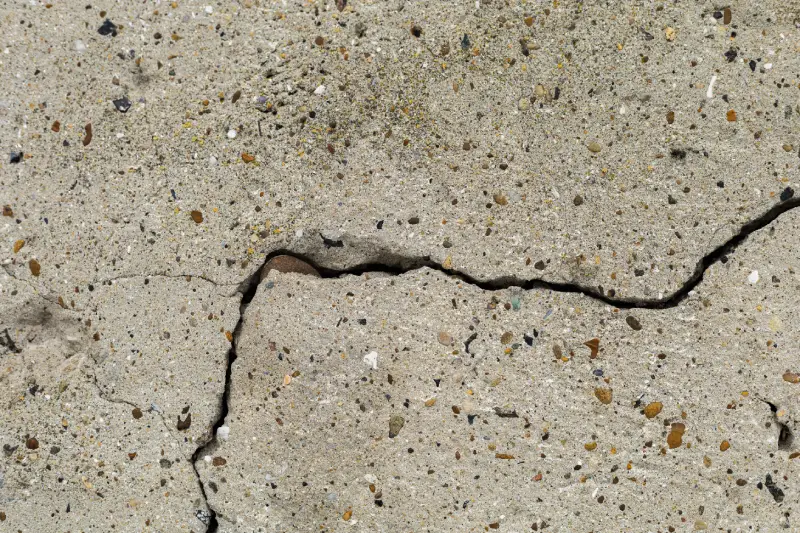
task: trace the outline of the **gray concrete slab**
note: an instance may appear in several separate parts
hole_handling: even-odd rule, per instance
[[[111,531],[205,531],[211,515],[190,459],[184,452],[184,445],[160,413],[144,405],[105,395],[99,381],[101,377],[93,360],[95,354],[91,331],[79,314],[42,299],[29,286],[6,278],[2,280],[2,327],[0,331],[0,403],[0,437],[3,452],[0,458],[0,531],[62,531],[106,532]]]
[[[794,12],[780,2],[733,2],[729,18],[710,3],[617,5],[462,2],[444,7],[436,2],[348,2],[341,12],[333,2],[163,2],[155,5],[102,1],[86,6],[5,1],[2,125],[6,151],[25,154],[19,163],[2,160],[3,201],[17,213],[5,231],[4,261],[39,257],[42,268],[38,281],[50,291],[64,281],[88,282],[141,274],[202,275],[221,284],[236,284],[255,271],[269,252],[282,248],[307,255],[335,269],[400,257],[427,257],[484,280],[505,275],[582,284],[619,297],[656,299],[680,289],[702,257],[796,189],[798,157]],[[19,238],[27,241],[23,256],[12,255],[9,245]],[[116,35],[98,33],[106,18],[114,22]],[[131,108],[112,103],[125,97]],[[27,275],[24,261],[14,266]]]
[[[393,277],[325,279],[271,271],[245,312],[223,434],[197,463],[222,531],[285,531],[332,530],[408,531],[551,530],[555,531],[776,530],[796,527],[794,516],[798,486],[797,408],[800,391],[797,384],[796,279],[798,214],[790,213],[760,232],[722,263],[715,265],[691,297],[678,307],[660,311],[618,309],[580,295],[538,290],[484,291],[428,268]]]
[[[7,407],[0,415],[0,531],[295,531],[321,530],[770,531],[796,528],[798,386],[796,315],[798,128],[798,8],[792,1],[656,3],[514,2],[191,0],[66,2],[0,0],[0,286],[0,398]],[[625,309],[625,302],[647,303],[650,309]],[[265,275],[250,306],[251,289]]]

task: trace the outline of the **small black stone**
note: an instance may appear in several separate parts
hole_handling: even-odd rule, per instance
[[[127,97],[121,97],[123,98],[113,100],[113,103],[117,110],[123,113],[125,113],[130,109],[132,105],[130,101]]]
[[[785,496],[784,492],[774,482],[770,474],[767,474],[765,480],[765,485],[775,501],[775,502],[779,503],[783,501]]]
[[[790,187],[786,187],[782,192],[780,195],[780,200],[782,201],[786,201],[793,197],[794,195],[794,190]]]
[[[755,60],[750,60],[748,64],[751,70],[752,71],[754,72],[756,68],[757,64]]]
[[[728,61],[729,62],[733,62],[736,58],[738,54],[738,51],[731,48],[724,54]]]
[[[21,162],[23,157],[23,152],[11,152],[10,155],[10,163],[15,164],[17,164]]]
[[[113,37],[117,37],[117,26],[107,18],[102,25],[98,29],[98,34],[105,36],[111,35]]]

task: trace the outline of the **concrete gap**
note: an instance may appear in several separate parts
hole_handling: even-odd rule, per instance
[[[233,338],[227,357],[225,387],[218,416],[213,425],[211,438],[194,452],[191,461],[210,514],[206,533],[217,533],[219,525],[215,510],[209,506],[205,488],[195,464],[208,447],[215,443],[218,430],[224,423],[229,411],[232,363],[238,358],[236,348],[243,324],[246,309],[256,294],[264,265],[272,258],[282,255],[288,255],[309,263],[325,278],[338,278],[344,275],[358,276],[372,272],[382,272],[394,275],[401,275],[425,267],[438,271],[486,291],[496,291],[515,287],[524,290],[542,289],[557,292],[582,294],[588,297],[621,309],[637,308],[658,310],[674,308],[687,298],[702,280],[706,270],[729,255],[753,233],[767,226],[784,213],[800,206],[800,198],[791,197],[777,204],[761,216],[742,226],[739,232],[699,260],[693,274],[682,286],[670,296],[662,299],[637,299],[615,298],[604,295],[596,289],[578,284],[549,282],[538,279],[525,280],[512,276],[505,276],[489,280],[479,280],[465,273],[446,269],[431,260],[429,256],[410,257],[389,253],[382,262],[364,264],[341,270],[330,269],[290,250],[275,250],[266,257],[262,265],[250,276],[240,284],[239,291],[242,295],[239,319],[233,333]],[[779,440],[779,449],[789,449],[794,441],[788,426],[776,421],[780,429]],[[475,335],[464,342],[467,353]],[[763,399],[775,414],[777,406]],[[774,494],[776,501],[782,501],[783,493],[778,489],[780,500]],[[769,486],[773,479],[768,475],[767,480],[771,493],[774,489]],[[323,246],[332,246],[323,236]],[[335,246],[340,248],[340,241],[336,241]]]
[[[761,216],[743,225],[739,232],[698,261],[693,274],[680,288],[671,295],[662,299],[624,298],[616,298],[605,295],[595,288],[573,283],[550,282],[539,279],[522,279],[515,276],[505,276],[487,280],[479,280],[464,272],[446,269],[426,256],[408,257],[395,254],[387,254],[386,258],[378,262],[368,263],[341,270],[330,269],[305,256],[295,253],[290,249],[277,250],[268,255],[265,262],[278,255],[289,255],[305,261],[312,266],[325,278],[337,278],[343,275],[360,275],[371,272],[381,272],[393,275],[400,275],[424,267],[439,271],[449,276],[457,277],[466,283],[488,291],[502,290],[514,287],[524,290],[542,289],[556,292],[581,294],[609,305],[622,309],[630,309],[634,308],[658,310],[674,308],[681,304],[702,281],[705,273],[710,267],[718,262],[723,261],[753,233],[767,226],[784,213],[800,206],[800,198],[792,197],[775,205]],[[258,276],[252,276],[246,281],[247,290],[252,290],[252,285],[258,283]]]
[[[229,404],[232,366],[237,357],[236,347],[243,323],[246,308],[253,299],[257,290],[261,267],[239,286],[242,294],[239,312],[239,319],[234,329],[231,344],[227,354],[225,385],[224,391],[221,399],[219,413],[212,426],[211,437],[207,442],[196,449],[191,459],[191,463],[200,486],[201,492],[209,511],[206,533],[217,533],[219,526],[216,511],[209,505],[205,487],[196,466],[198,459],[204,455],[207,448],[216,442],[217,431],[224,423],[229,411]]]

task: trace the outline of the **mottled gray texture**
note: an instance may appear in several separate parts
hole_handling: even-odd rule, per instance
[[[797,321],[798,214],[791,210],[716,260],[688,298],[666,309],[617,309],[625,301],[661,302],[695,281],[697,263],[771,209],[797,206],[800,129],[797,1],[643,3],[359,0],[162,0],[157,2],[0,0],[0,401],[0,440],[8,449],[0,457],[0,531],[194,532],[219,531],[528,531],[796,530],[799,383]],[[320,278],[270,271],[247,307],[262,264],[277,253],[312,262]],[[485,290],[534,280],[567,285],[556,288]],[[685,425],[681,447],[663,450],[676,424]],[[382,266],[387,271],[330,279],[335,271],[361,272]],[[604,295],[607,303],[577,293],[579,288]],[[447,278],[454,271],[484,284]]]
[[[57,1],[51,6],[6,0],[2,20],[8,53],[2,56],[4,91],[0,120],[6,149],[28,154],[19,165],[2,161],[2,203],[11,205],[21,222],[8,228],[3,254],[24,277],[29,256],[41,260],[40,289],[54,292],[64,281],[80,283],[141,274],[202,275],[219,283],[235,284],[254,272],[272,249],[290,249],[333,267],[423,255],[485,280],[503,275],[579,283],[620,297],[653,299],[673,293],[690,277],[699,259],[777,202],[787,185],[797,188],[798,67],[793,9],[780,2],[734,2],[730,24],[714,17],[712,3],[620,5],[481,2],[374,2],[350,1],[341,13],[332,2],[187,2],[147,4],[100,1],[90,7]],[[99,35],[101,11],[120,28],[117,37]],[[112,101],[126,95],[134,105],[124,114]],[[12,256],[9,244],[19,238],[28,241],[22,253]],[[92,123],[92,142],[84,147],[85,124]],[[341,248],[325,246],[320,235],[343,243]],[[202,211],[203,223],[194,223],[189,212]],[[675,28],[675,40],[668,41],[665,29]],[[713,98],[705,96],[715,75]]]
[[[271,272],[246,310],[233,369],[226,439],[217,439],[197,464],[223,531],[285,531],[338,530],[344,521],[371,531],[476,531],[497,524],[505,531],[522,531],[548,524],[553,531],[654,531],[668,528],[773,531],[795,527],[798,486],[797,450],[799,385],[786,380],[785,371],[797,372],[797,237],[800,221],[794,212],[755,235],[723,264],[714,265],[693,295],[677,308],[660,311],[620,310],[579,295],[538,290],[486,292],[427,268],[396,277],[324,279]],[[680,445],[670,448],[667,438],[677,423],[685,425]],[[767,474],[784,496],[774,496],[765,486]],[[391,419],[403,417],[394,439],[390,434]],[[597,358],[585,343],[598,339]],[[644,408],[652,404],[654,417],[647,418]],[[747,279],[757,269],[759,282]]]

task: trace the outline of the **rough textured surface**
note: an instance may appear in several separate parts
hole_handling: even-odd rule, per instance
[[[249,0],[63,1],[0,0],[0,360],[0,445],[0,531],[333,531],[345,527],[393,531],[686,531],[770,531],[798,529],[797,317],[799,116],[798,1],[644,3],[360,0],[298,1]]]
[[[2,283],[0,345],[0,418],[2,454],[0,458],[0,531],[82,531],[91,532],[126,531],[205,531],[210,515],[189,457],[182,450],[181,441],[159,412],[134,403],[106,396],[97,384],[99,371],[93,363],[96,343],[78,314],[41,299],[26,285],[6,279]]]
[[[200,274],[221,283],[237,283],[255,271],[272,249],[290,249],[334,268],[403,257],[426,256],[482,279],[508,275],[578,283],[623,297],[656,298],[674,292],[690,277],[699,259],[780,200],[787,186],[796,189],[798,63],[793,51],[798,39],[792,8],[781,2],[733,2],[730,21],[710,3],[606,6],[568,2],[555,5],[458,2],[444,10],[437,2],[349,2],[341,12],[333,2],[165,2],[154,4],[100,1],[87,8],[69,2],[39,3],[5,0],[2,21],[8,53],[3,55],[2,130],[7,151],[24,153],[20,163],[2,162],[3,201],[16,212],[2,252],[21,276],[28,276],[27,259],[39,258],[41,287],[54,291],[63,281],[84,283],[145,273]],[[107,17],[117,26],[116,35],[97,32]],[[10,253],[15,239],[27,240],[20,256]],[[132,103],[124,114],[112,101],[124,97]]]
[[[714,266],[692,296],[682,306],[662,311],[623,311],[578,295],[536,290],[483,291],[436,271],[421,269],[397,277],[317,279],[272,272],[247,308],[238,343],[224,433],[199,461],[199,470],[223,531],[338,531],[345,521],[369,531],[476,531],[488,527],[517,532],[547,525],[557,531],[745,530],[773,531],[797,527],[798,470],[796,436],[800,386],[789,372],[797,372],[797,273],[799,216],[792,213],[754,236],[724,263]]]

